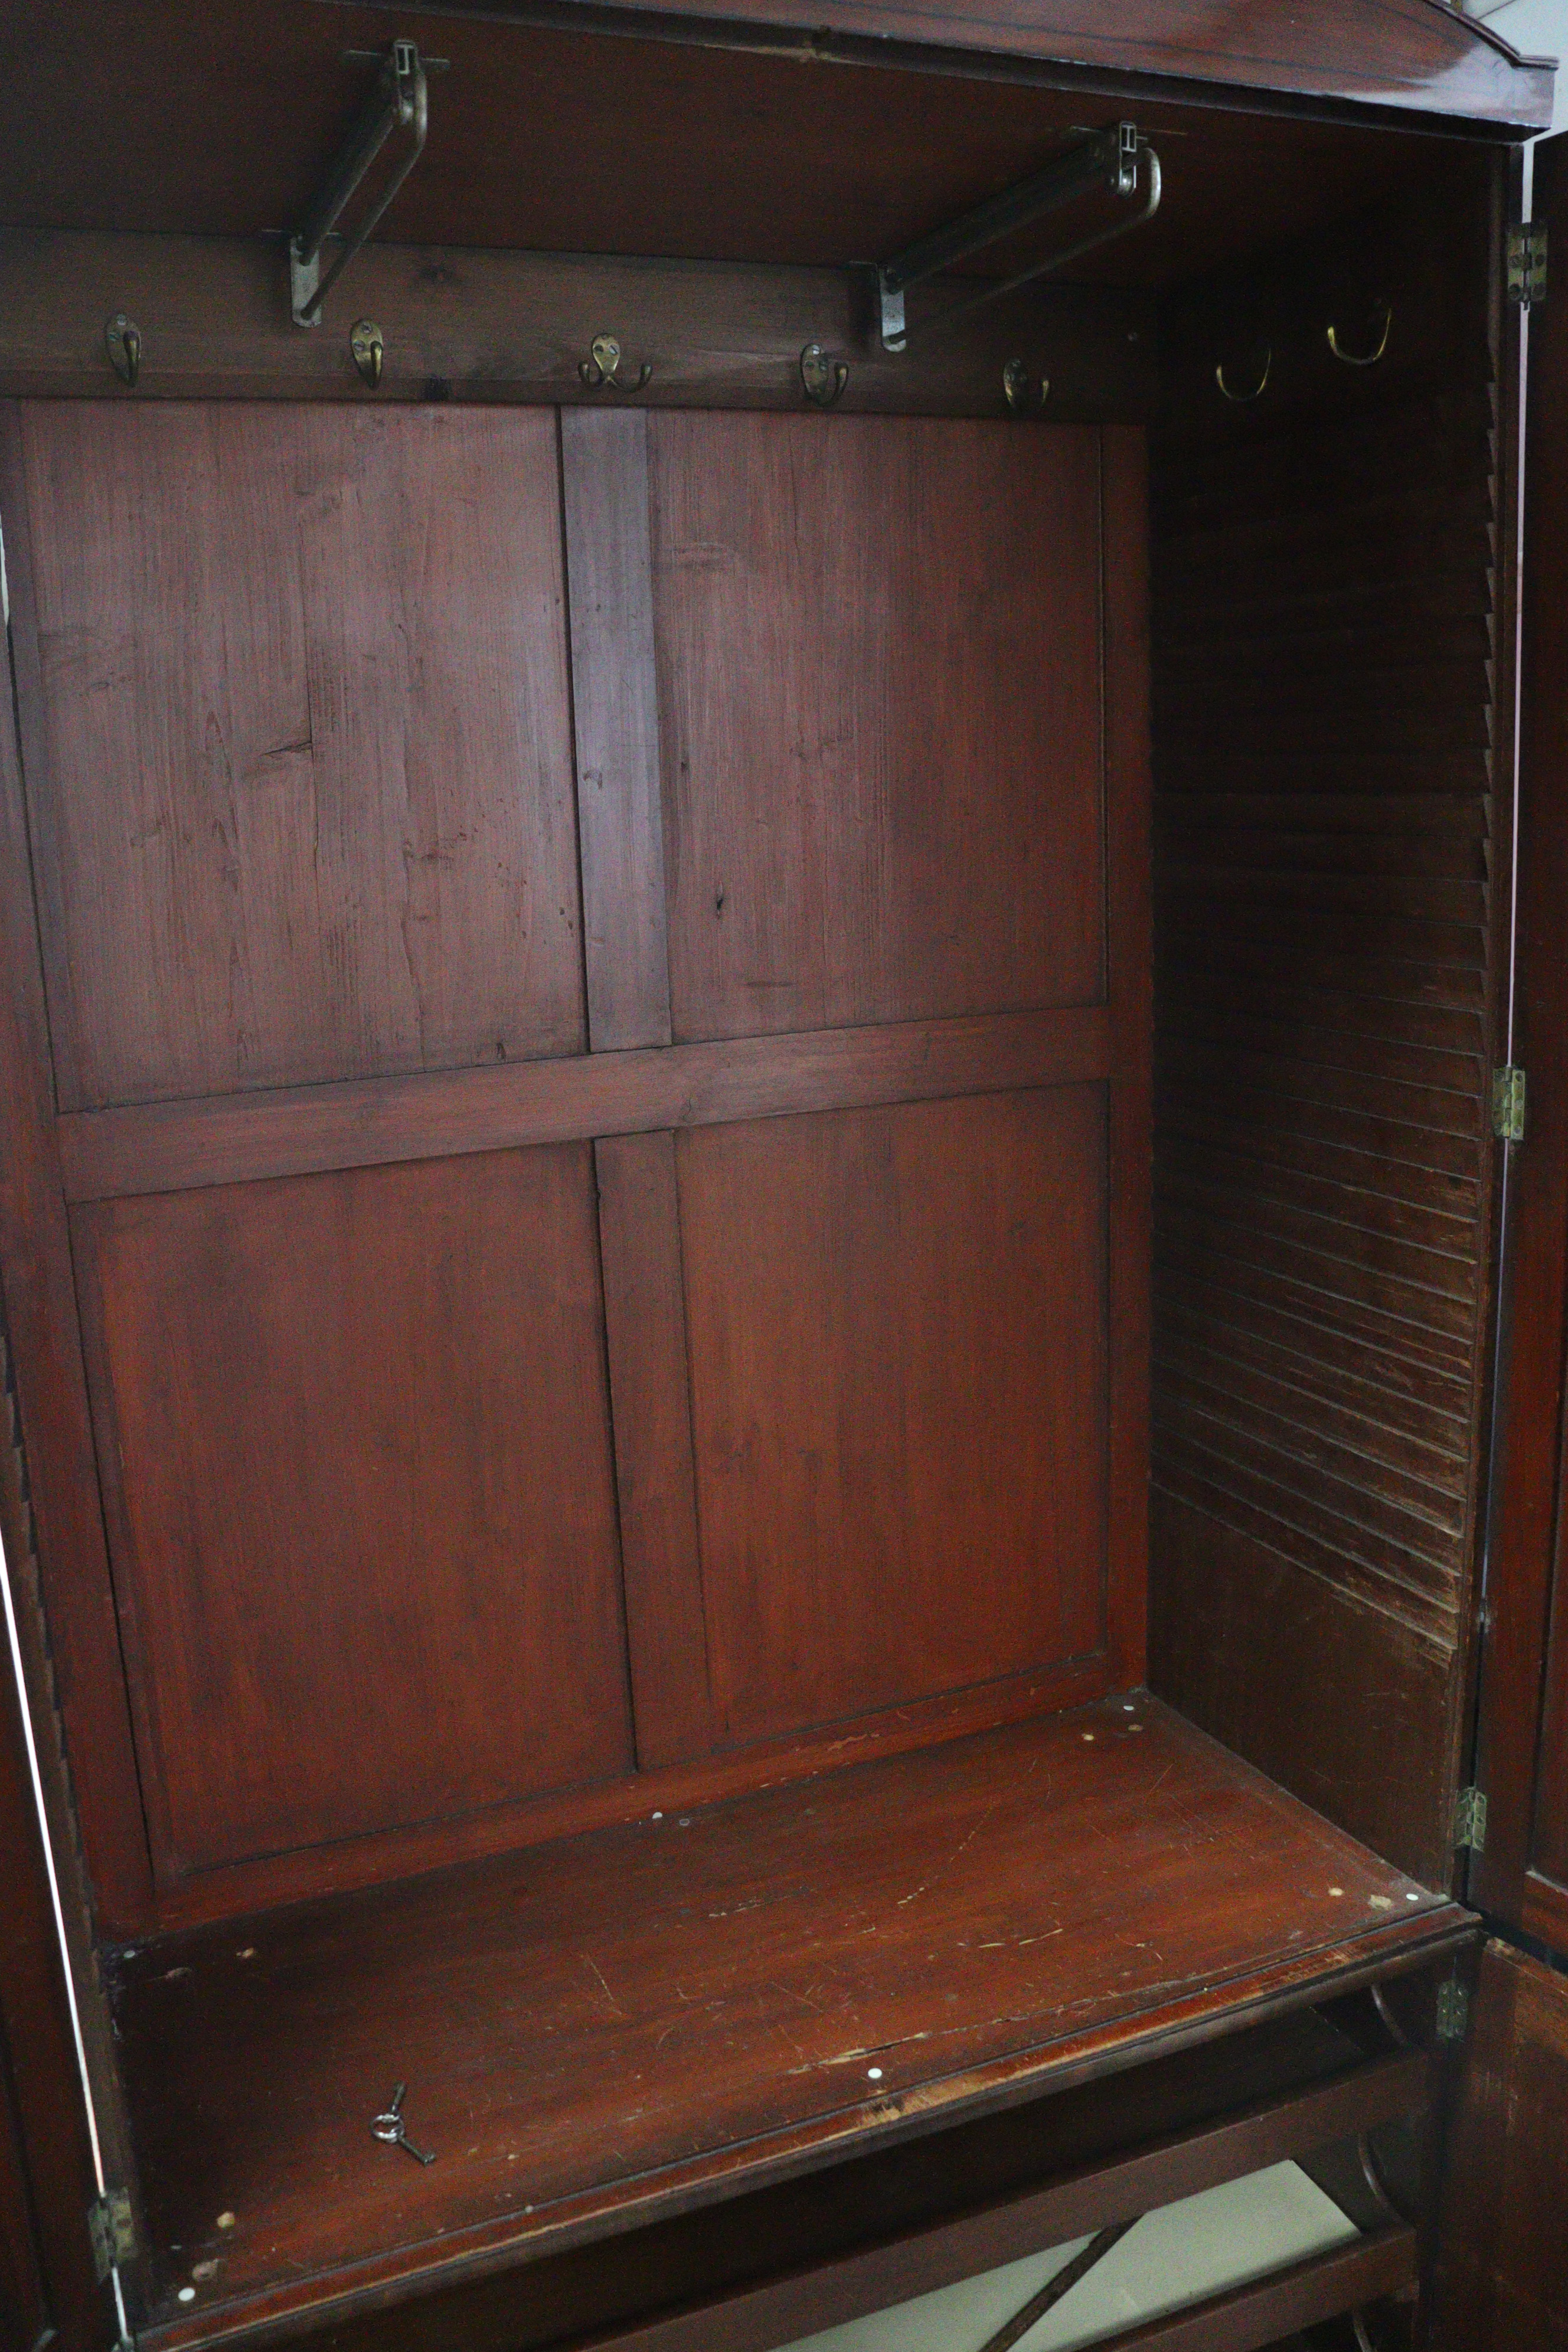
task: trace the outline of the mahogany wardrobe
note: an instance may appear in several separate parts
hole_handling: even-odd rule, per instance
[[[1103,2341],[1213,2352],[1314,2339],[1408,2347],[1428,2326],[1442,2143],[1480,1945],[1467,1899],[1499,1306],[1562,1321],[1563,1207],[1524,1290],[1508,1292],[1510,1183],[1563,1123],[1510,1024],[1520,349],[1549,260],[1520,214],[1521,143],[1551,119],[1552,74],[1433,0],[1093,7],[1084,0],[544,0],[393,9],[370,0],[58,0],[0,27],[0,499],[11,675],[0,709],[0,1226],[9,1675],[0,1749],[0,2307],[16,2345],[757,2352],[1289,2160],[1347,2217],[1337,2242]],[[1562,1802],[1492,1846],[1539,1937],[1564,1914]],[[1489,1734],[1562,1778],[1568,1644],[1559,1632],[1547,1752],[1517,1713]]]

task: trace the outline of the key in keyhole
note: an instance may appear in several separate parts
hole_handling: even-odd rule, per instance
[[[374,2136],[384,2144],[402,2147],[424,2167],[435,2161],[434,2153],[422,2150],[408,2138],[401,2110],[406,2091],[405,2084],[398,2083],[386,2110],[373,2118],[371,2128]]]

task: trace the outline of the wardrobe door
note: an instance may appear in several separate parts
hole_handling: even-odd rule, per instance
[[[1568,1310],[1568,456],[1560,425],[1568,391],[1568,315],[1548,303],[1531,312],[1521,691],[1520,885],[1513,1061],[1528,1073],[1527,1129],[1521,1145],[1510,1145],[1506,1253],[1507,1313],[1500,1372],[1500,1444],[1482,1667],[1479,1782],[1489,1802],[1484,1845],[1472,1856],[1470,1896],[1568,1956],[1568,1530],[1564,1510],[1563,1366]],[[1537,152],[1534,213],[1559,239],[1568,238],[1568,140],[1549,141]]]

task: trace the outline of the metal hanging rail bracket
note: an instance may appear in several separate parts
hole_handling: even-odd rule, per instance
[[[350,52],[350,56],[379,58],[381,69],[374,88],[302,224],[289,240],[290,305],[294,324],[306,328],[320,325],[325,296],[378,225],[423,152],[427,131],[427,72],[446,68],[448,59],[422,58],[413,39],[394,39],[384,58],[377,52]],[[322,248],[389,136],[397,128],[413,131],[412,146],[380,198],[342,247],[323,278],[321,272]]]
[[[1152,215],[1161,202],[1162,180],[1158,155],[1141,137],[1134,123],[1125,121],[1082,138],[1038,173],[912,244],[876,269],[882,347],[892,353],[906,350],[910,336],[905,311],[908,290],[1081,195],[1104,187],[1121,198],[1137,193],[1142,160],[1148,194],[1138,212],[955,305],[921,331],[928,334],[1123,234]]]

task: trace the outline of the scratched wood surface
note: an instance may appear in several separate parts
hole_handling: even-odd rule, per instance
[[[40,704],[27,778],[59,1098],[62,1108],[578,1052],[585,1045],[555,428],[550,415],[437,408],[392,415],[174,404],[156,411],[68,402],[23,411]]]
[[[416,2267],[437,2233],[444,2252],[552,2233],[762,2177],[770,2162],[812,2160],[1122,2042],[1189,2026],[1447,1930],[1462,1918],[1150,1700],[1110,1700],[1086,1709],[559,1844],[495,1864],[161,1941],[116,1964],[118,2011],[164,2313],[197,2267],[195,2320],[226,2304],[302,2294],[352,2247],[360,2266]],[[427,2169],[372,2138],[369,2121],[404,2078],[408,2131],[437,2156]]]

